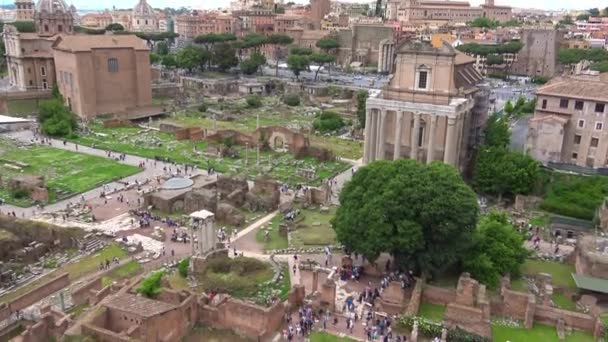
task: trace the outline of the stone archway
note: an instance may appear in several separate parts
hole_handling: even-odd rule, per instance
[[[284,140],[282,136],[277,135],[277,136],[274,137],[273,142],[273,149],[277,150],[278,149],[283,149],[284,147]]]

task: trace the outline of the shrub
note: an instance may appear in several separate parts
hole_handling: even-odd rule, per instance
[[[29,195],[28,191],[22,188],[16,188],[11,191],[11,196],[15,198],[16,199],[21,199],[29,197]]]
[[[262,106],[262,101],[260,97],[261,96],[255,95],[249,95],[246,100],[248,107],[253,108],[258,108]]]
[[[283,99],[283,101],[286,105],[294,107],[300,105],[300,98],[298,94],[286,94]]]
[[[181,276],[185,278],[188,276],[189,264],[189,258],[188,258],[181,260],[178,264],[178,271]]]
[[[319,113],[313,123],[313,127],[317,130],[323,132],[329,132],[338,130],[345,126],[345,122],[340,115],[334,112],[330,111],[324,111]]]
[[[208,108],[207,105],[203,104],[202,104],[198,106],[198,111],[202,113],[206,112]]]
[[[597,208],[608,194],[608,179],[600,176],[589,177],[570,175],[560,175],[554,174],[548,190],[540,207],[544,210],[557,214],[587,220],[592,220],[595,214]]]
[[[161,280],[164,275],[164,271],[158,271],[153,273],[142,281],[142,282],[136,291],[144,296],[149,298],[153,298],[157,296],[161,291]]]

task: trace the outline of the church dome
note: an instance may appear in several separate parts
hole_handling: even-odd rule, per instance
[[[36,12],[40,12],[57,13],[57,12],[70,13],[69,8],[66,3],[62,0],[39,0],[36,6]]]
[[[133,9],[133,15],[136,16],[141,16],[143,17],[150,16],[154,15],[154,9],[145,1],[147,0],[140,0]]]

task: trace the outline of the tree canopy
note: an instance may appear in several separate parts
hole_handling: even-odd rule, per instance
[[[240,64],[240,68],[243,73],[247,75],[252,75],[258,72],[259,68],[265,64],[266,64],[266,59],[264,55],[258,52],[253,52],[250,57],[244,60]]]
[[[214,45],[213,50],[212,60],[219,70],[223,72],[227,71],[229,69],[238,65],[238,59],[236,56],[236,51],[234,47],[228,43],[223,42]]]
[[[474,278],[490,287],[495,288],[498,284],[501,276],[508,273],[515,277],[519,274],[521,265],[525,262],[526,256],[529,254],[523,245],[523,238],[511,224],[509,224],[507,216],[503,213],[494,211],[480,218],[477,228],[473,235],[473,245],[463,260],[463,266],[464,270],[470,272]]]
[[[493,55],[507,53],[517,53],[522,49],[523,45],[520,41],[512,41],[511,42],[494,45],[483,45],[475,43],[462,44],[456,48],[460,51],[468,54],[485,56],[489,55]]]
[[[39,107],[38,119],[43,133],[55,137],[68,137],[75,133],[77,126],[77,120],[75,115],[64,105],[63,99],[56,86],[53,89],[53,98],[49,100],[41,101]]]
[[[332,222],[338,239],[347,249],[364,255],[368,260],[373,261],[384,251],[393,255],[398,264],[431,273],[441,272],[458,262],[470,245],[479,210],[475,193],[464,183],[457,170],[446,164],[436,162],[426,165],[407,159],[393,161],[377,161],[359,169],[350,182],[346,183],[340,194],[340,205]]]
[[[601,49],[560,49],[558,52],[558,61],[563,64],[575,64],[583,60],[586,60],[594,62],[608,61],[608,51]]]
[[[332,35],[330,35],[322,38],[317,41],[315,45],[320,49],[327,53],[328,53],[332,50],[336,49],[340,47],[340,44],[336,36]]]
[[[323,133],[335,131],[340,129],[346,125],[346,124],[342,118],[338,113],[331,111],[324,111],[317,114],[315,119],[313,122],[313,128]]]
[[[314,81],[316,81],[321,68],[327,64],[331,63],[335,61],[335,57],[326,53],[313,53],[310,57],[310,61],[316,64],[318,67],[315,73]]]
[[[209,61],[209,57],[208,52],[200,47],[191,45],[182,49],[177,52],[176,57],[177,66],[184,69],[188,69],[190,73],[197,67],[205,64]]]
[[[309,68],[310,61],[309,56],[296,54],[293,54],[288,57],[288,59],[287,63],[289,68],[299,80],[300,72],[306,70]]]
[[[474,19],[470,24],[470,26],[474,27],[487,28],[496,28],[500,25],[499,21],[483,17],[481,17]]]

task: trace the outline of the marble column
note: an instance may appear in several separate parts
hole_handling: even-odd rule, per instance
[[[411,135],[411,139],[410,143],[411,145],[411,149],[410,158],[416,160],[417,160],[418,154],[418,136],[420,129],[420,113],[413,113],[414,121],[412,130]]]
[[[368,163],[370,160],[370,150],[371,150],[370,146],[372,146],[371,137],[371,109],[367,108],[366,111],[365,123],[364,150],[364,158],[363,160],[364,164]]]
[[[395,126],[394,147],[393,160],[396,160],[400,158],[401,152],[402,129],[404,112],[396,111],[395,114]]]
[[[428,132],[428,139],[427,156],[426,160],[427,164],[431,163],[434,159],[435,143],[435,135],[437,116],[433,114],[430,114],[431,117],[430,122],[430,126]]]
[[[447,118],[447,129],[445,142],[444,153],[444,162],[455,166],[456,162],[455,154],[457,142],[456,141],[457,136],[456,131],[456,118]]]
[[[378,119],[377,110],[375,109],[371,109],[370,112],[370,138],[369,155],[368,162],[372,162],[376,160],[377,128],[377,117]]]
[[[385,157],[385,131],[386,113],[386,109],[382,109],[378,116],[378,130],[377,141],[376,160],[383,160]]]

